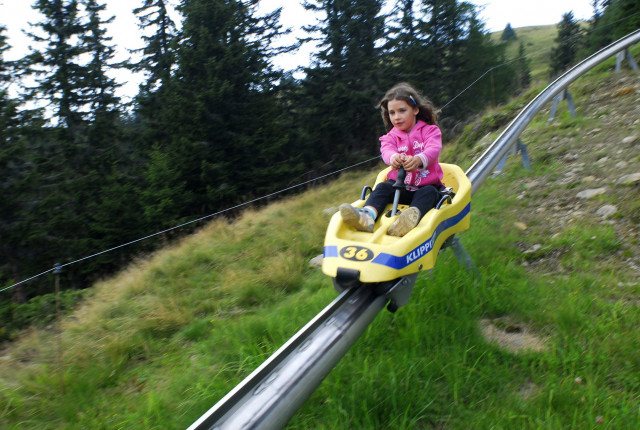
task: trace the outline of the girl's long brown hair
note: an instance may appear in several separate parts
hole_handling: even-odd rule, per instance
[[[429,99],[423,96],[409,84],[404,82],[397,84],[387,91],[383,99],[379,102],[378,106],[381,110],[381,113],[387,132],[393,128],[388,111],[388,102],[392,100],[404,100],[409,106],[418,107],[419,111],[416,118],[418,120],[422,120],[428,124],[437,125],[438,116],[438,112]]]

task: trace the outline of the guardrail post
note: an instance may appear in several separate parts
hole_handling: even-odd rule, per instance
[[[637,72],[638,70],[638,66],[635,60],[631,54],[628,49],[624,49],[616,54],[616,62],[615,71],[618,72],[621,70],[621,65],[624,59],[627,59],[632,69]]]
[[[467,271],[472,271],[477,274],[478,273],[472,260],[470,256],[458,238],[454,235],[447,239],[442,245],[441,250],[443,250],[447,248],[451,248],[459,262]]]
[[[525,170],[530,171],[531,169],[531,164],[530,159],[528,153],[526,144],[522,143],[520,139],[518,139],[517,148],[520,153],[521,153],[523,166]]]
[[[55,293],[56,313],[56,318],[55,325],[57,325],[57,332],[56,339],[57,347],[56,362],[58,369],[57,369],[59,376],[59,386],[61,394],[65,393],[64,373],[63,364],[63,351],[61,337],[62,332],[61,327],[60,302],[60,275],[62,272],[61,264],[55,262],[53,269]]]
[[[531,165],[526,144],[522,143],[520,139],[518,138],[515,148],[512,147],[504,156],[500,161],[496,167],[493,173],[495,175],[499,175],[502,171],[506,163],[507,157],[512,154],[516,154],[519,152],[521,153],[523,166],[527,171],[531,170]]]
[[[561,92],[554,97],[548,121],[549,122],[553,121],[559,102],[565,99],[567,99],[571,116],[572,118],[576,118],[576,112],[574,102],[572,97],[569,91],[566,88]]]

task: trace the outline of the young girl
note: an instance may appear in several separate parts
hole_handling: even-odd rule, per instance
[[[401,165],[406,169],[405,189],[401,190],[400,203],[411,206],[402,212],[388,230],[388,234],[394,236],[403,236],[416,226],[424,214],[435,206],[439,191],[442,185],[443,172],[439,163],[439,155],[442,147],[440,130],[437,125],[437,114],[431,102],[422,96],[408,84],[400,83],[389,90],[379,104],[384,122],[388,133],[380,137],[382,160],[392,167],[386,182],[378,184],[370,195],[363,208],[356,208],[345,202],[339,207],[344,223],[360,231],[372,232],[376,221],[388,203],[392,202],[395,194],[394,185]]]

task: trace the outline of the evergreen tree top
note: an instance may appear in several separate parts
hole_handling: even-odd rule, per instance
[[[510,23],[508,23],[503,31],[502,35],[501,36],[501,40],[506,41],[510,40],[517,39],[517,36],[515,30],[511,27]]]

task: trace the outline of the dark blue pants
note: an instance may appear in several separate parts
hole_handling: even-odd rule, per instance
[[[419,188],[415,191],[410,191],[403,188],[400,192],[400,196],[399,203],[418,208],[423,217],[430,209],[434,208],[437,203],[441,186],[437,185],[427,185]],[[388,180],[377,185],[370,195],[364,206],[372,206],[378,211],[378,218],[382,213],[386,205],[393,202],[396,190],[393,188],[394,180]]]

